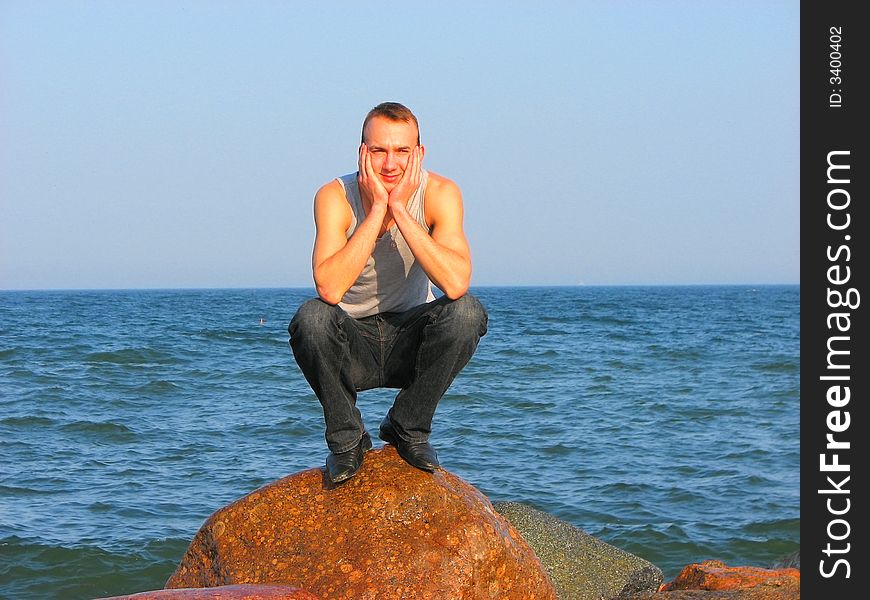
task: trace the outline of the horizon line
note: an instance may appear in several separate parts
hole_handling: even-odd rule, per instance
[[[735,283],[727,282],[725,283],[605,283],[547,284],[543,283],[523,284],[482,284],[470,286],[469,290],[491,288],[597,288],[620,287],[746,287],[761,286],[765,287],[784,286],[800,286],[800,282],[747,282]],[[207,286],[171,287],[167,286],[139,287],[88,287],[76,288],[72,287],[42,288],[0,288],[0,293],[15,292],[65,292],[128,291],[192,291],[253,290],[300,290],[314,291],[314,285],[302,286],[298,285],[276,286],[243,286]]]

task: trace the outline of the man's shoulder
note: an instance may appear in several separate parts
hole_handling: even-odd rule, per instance
[[[427,224],[430,228],[442,223],[455,222],[461,222],[462,209],[462,196],[458,185],[451,179],[428,171],[427,184],[425,195],[425,216]]]
[[[315,197],[327,200],[346,200],[347,196],[346,188],[356,182],[355,174],[350,174],[337,177],[322,185],[318,190]]]
[[[345,186],[348,183],[343,183],[342,178],[336,178],[326,183],[319,188],[314,199],[314,203],[315,219],[332,218],[331,216],[339,217],[341,226],[345,228],[349,227],[352,219],[352,211]]]
[[[460,195],[460,190],[458,185],[453,180],[428,170],[426,192],[427,198],[435,198],[447,196],[447,197]]]

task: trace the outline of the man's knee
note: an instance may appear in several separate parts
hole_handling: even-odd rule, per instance
[[[292,319],[288,328],[291,339],[302,334],[318,337],[333,331],[339,326],[343,310],[337,306],[328,304],[318,298],[313,298],[301,305]]]
[[[477,337],[482,337],[487,332],[488,316],[487,312],[483,306],[477,298],[469,294],[465,295],[447,304],[444,309],[448,317],[458,334],[473,335]]]

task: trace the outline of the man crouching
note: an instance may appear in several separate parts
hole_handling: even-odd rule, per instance
[[[379,428],[379,438],[395,446],[400,456],[412,466],[430,472],[439,467],[436,451],[428,441],[437,404],[456,376],[469,361],[487,327],[487,313],[478,300],[467,293],[471,274],[471,254],[463,229],[463,207],[460,189],[453,181],[422,168],[423,153],[416,116],[404,105],[387,101],[373,108],[364,119],[357,172],[339,177],[319,189],[313,202],[316,231],[312,263],[318,297],[303,303],[288,326],[294,358],[323,406],[329,455],[326,462],[329,479],[337,484],[355,475],[372,444],[356,405],[357,391],[383,387],[401,389]],[[444,294],[437,300],[432,292],[433,282]]]

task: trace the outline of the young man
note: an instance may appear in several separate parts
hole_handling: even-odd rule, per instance
[[[466,365],[486,331],[487,315],[479,301],[467,293],[471,272],[470,250],[462,226],[463,208],[460,190],[451,180],[424,170],[417,119],[406,106],[388,101],[373,108],[364,119],[357,173],[342,176],[321,187],[313,200],[316,231],[312,264],[318,298],[303,303],[289,325],[290,343],[296,360],[323,407],[329,453],[326,463],[328,476],[335,484],[351,477],[360,469],[365,452],[373,446],[356,405],[357,391],[380,387],[401,389],[379,428],[379,438],[395,446],[401,457],[415,467],[430,472],[439,467],[438,456],[428,440],[437,403],[461,369]],[[444,293],[437,301],[432,291],[432,282]]]

